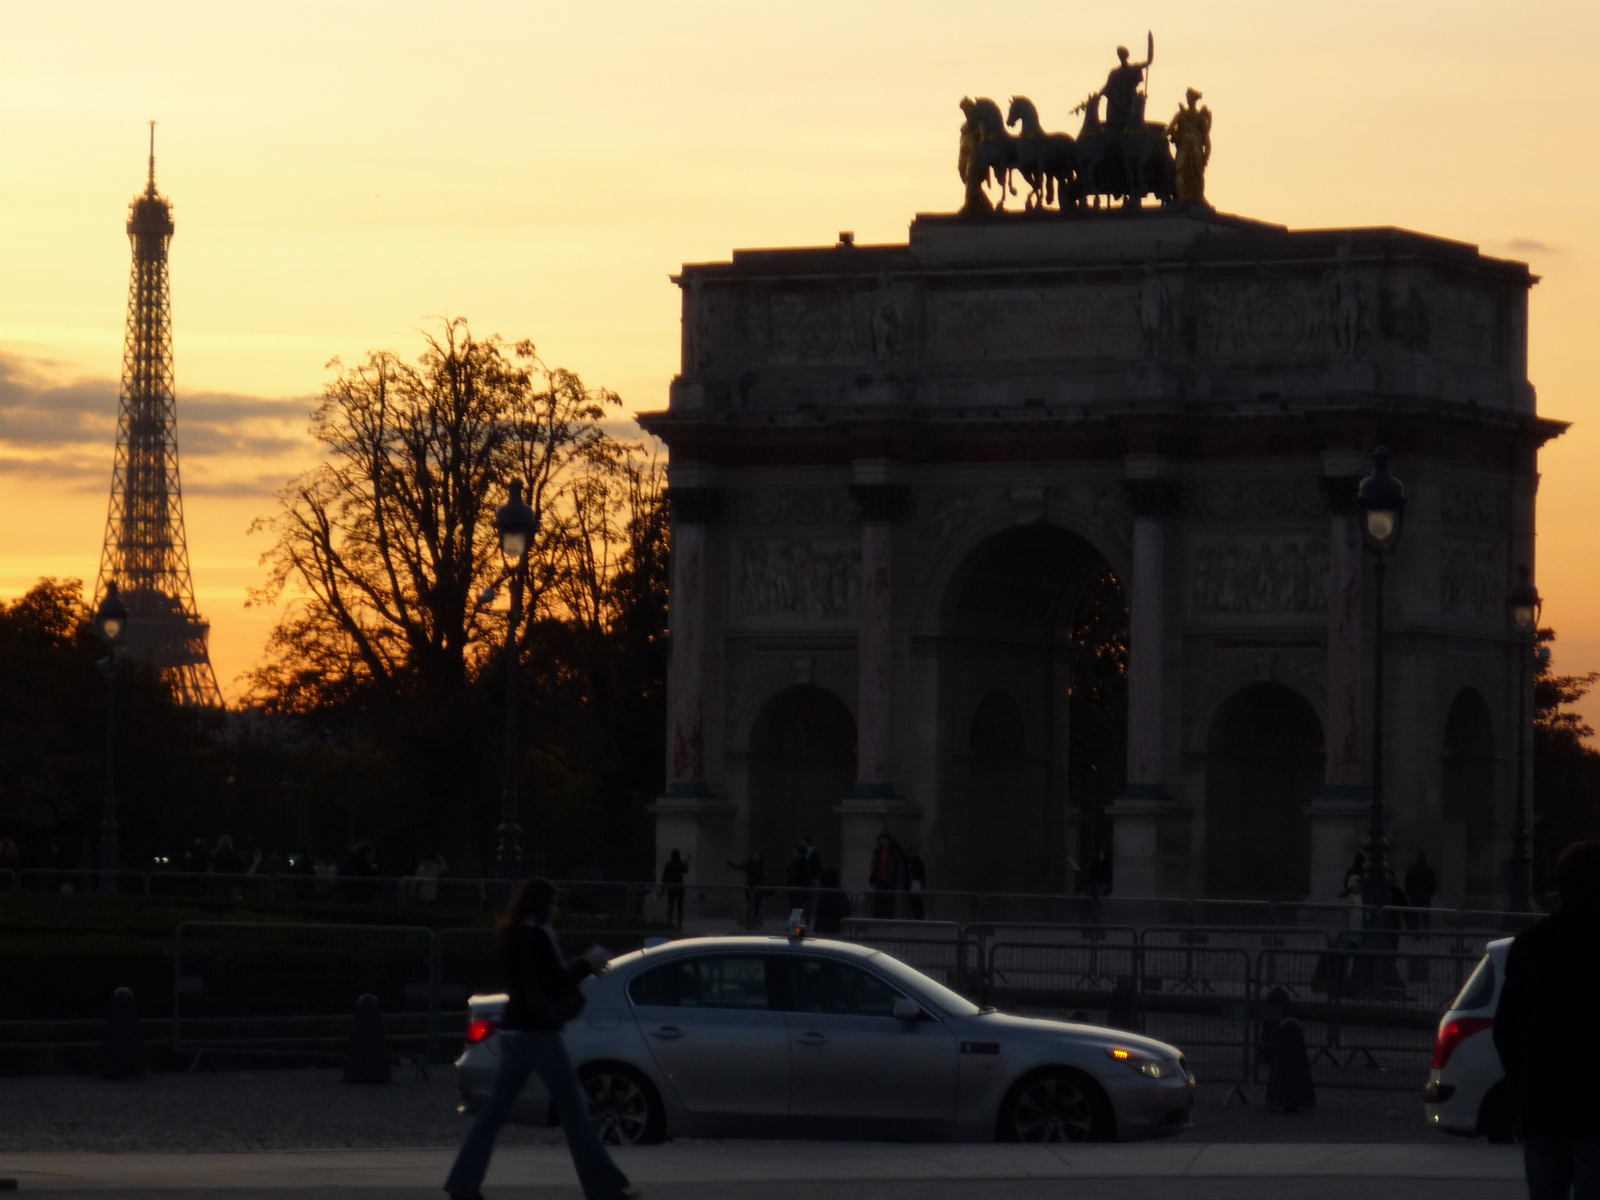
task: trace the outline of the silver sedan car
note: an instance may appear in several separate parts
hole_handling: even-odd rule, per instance
[[[854,944],[818,939],[714,937],[681,940],[620,956],[599,976],[585,981],[586,1008],[564,1033],[598,1129],[609,1143],[649,1143],[676,1136],[878,1137],[1051,1142],[1142,1138],[1176,1131],[1189,1124],[1195,1081],[1180,1050],[1144,1036],[1096,1026],[1020,1017],[982,1008],[887,954]],[[487,1097],[498,1061],[497,1030],[505,996],[473,996],[466,1048],[456,1064],[464,1111],[475,1112]],[[523,1095],[518,1118],[539,1123],[551,1119],[551,1106],[535,1076]]]

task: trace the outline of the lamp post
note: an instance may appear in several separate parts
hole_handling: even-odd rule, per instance
[[[1508,911],[1522,913],[1531,911],[1531,859],[1529,849],[1529,824],[1526,793],[1526,675],[1530,649],[1535,639],[1542,602],[1536,587],[1531,583],[1529,567],[1519,566],[1519,578],[1508,594],[1506,602],[1518,666],[1517,683],[1516,760],[1515,804],[1508,897]]]
[[[1383,699],[1384,591],[1387,558],[1396,548],[1403,521],[1405,498],[1403,484],[1389,472],[1389,451],[1381,446],[1374,451],[1374,473],[1361,481],[1357,495],[1365,544],[1375,557],[1375,606],[1373,646],[1374,672],[1372,707],[1372,786],[1365,875],[1361,892],[1366,925],[1377,926],[1380,908],[1388,902],[1390,890],[1386,857],[1388,846],[1384,825],[1383,768]]]
[[[502,553],[508,563],[510,578],[510,604],[506,648],[506,671],[507,681],[504,773],[501,818],[497,833],[496,871],[500,878],[514,883],[522,877],[521,829],[518,823],[518,802],[516,778],[516,747],[517,635],[522,619],[523,594],[529,547],[539,524],[537,515],[522,497],[522,481],[511,482],[508,502],[497,511],[495,523]]]
[[[114,712],[116,656],[126,626],[127,609],[119,594],[117,584],[113,581],[108,583],[105,595],[96,612],[95,624],[107,647],[106,657],[97,664],[107,682],[107,704],[103,809],[99,832],[99,892],[110,895],[117,893],[116,873],[119,855],[119,845],[114,778]]]

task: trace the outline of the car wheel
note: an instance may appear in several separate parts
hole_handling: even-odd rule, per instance
[[[1110,1139],[1111,1127],[1108,1108],[1099,1088],[1082,1075],[1067,1071],[1047,1071],[1027,1078],[1013,1090],[1002,1109],[999,1133],[1003,1140],[1022,1142],[1079,1142]]]
[[[664,1122],[661,1103],[653,1087],[644,1077],[629,1068],[608,1064],[594,1064],[582,1069],[578,1074],[588,1103],[591,1121],[602,1142],[613,1145],[651,1144],[662,1140]]]

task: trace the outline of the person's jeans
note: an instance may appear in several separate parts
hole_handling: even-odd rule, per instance
[[[557,1111],[586,1200],[618,1200],[630,1183],[616,1166],[592,1126],[587,1105],[560,1033],[547,1031],[500,1031],[500,1059],[491,1092],[463,1144],[444,1186],[452,1194],[474,1195],[480,1190],[499,1130],[506,1123],[531,1072],[539,1074]]]
[[[1600,1137],[1573,1137],[1533,1135],[1526,1138],[1524,1150],[1525,1170],[1531,1200],[1600,1200]]]

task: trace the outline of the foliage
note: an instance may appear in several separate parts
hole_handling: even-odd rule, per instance
[[[85,608],[81,580],[42,578],[23,596],[0,608],[0,676],[8,685],[0,691],[0,835],[21,842],[26,865],[88,865],[92,858],[104,796],[107,682],[98,665],[105,655]],[[181,707],[153,669],[122,657],[117,666],[115,755],[117,810],[126,861],[144,863],[203,814],[223,771],[217,740],[218,714]]]
[[[1535,667],[1533,694],[1534,812],[1536,823],[1536,861],[1546,881],[1555,858],[1572,841],[1600,838],[1600,752],[1587,741],[1595,732],[1579,715],[1564,708],[1581,700],[1600,680],[1600,671],[1571,676],[1554,674],[1549,657],[1541,656]],[[1555,640],[1553,629],[1540,629],[1537,639],[1542,648]]]
[[[523,691],[519,770],[531,787],[524,814],[549,869],[586,860],[599,871],[649,864],[644,805],[660,785],[666,542],[662,469],[638,442],[617,438],[605,425],[621,400],[539,360],[531,342],[477,337],[457,318],[430,335],[415,367],[389,352],[372,352],[354,369],[338,365],[311,423],[325,460],[284,488],[276,514],[256,524],[275,537],[262,559],[269,576],[252,601],[284,604],[264,662],[250,677],[251,702],[269,714],[292,715],[323,768],[307,782],[326,796],[329,773],[347,778],[330,805],[302,808],[308,838],[316,815],[345,809],[348,836],[409,840],[411,854],[440,847],[456,870],[483,869],[497,817],[506,644],[514,642]],[[487,590],[504,596],[509,569],[499,552],[492,519],[512,480],[521,478],[540,525],[529,554],[525,614],[512,629],[508,609],[479,601]]]
[[[1123,790],[1126,775],[1128,612],[1121,586],[1108,569],[1092,579],[1074,613],[1072,633],[1073,652],[1068,765],[1070,793],[1084,811],[1088,822],[1081,848],[1087,862],[1111,834],[1104,810]]]

